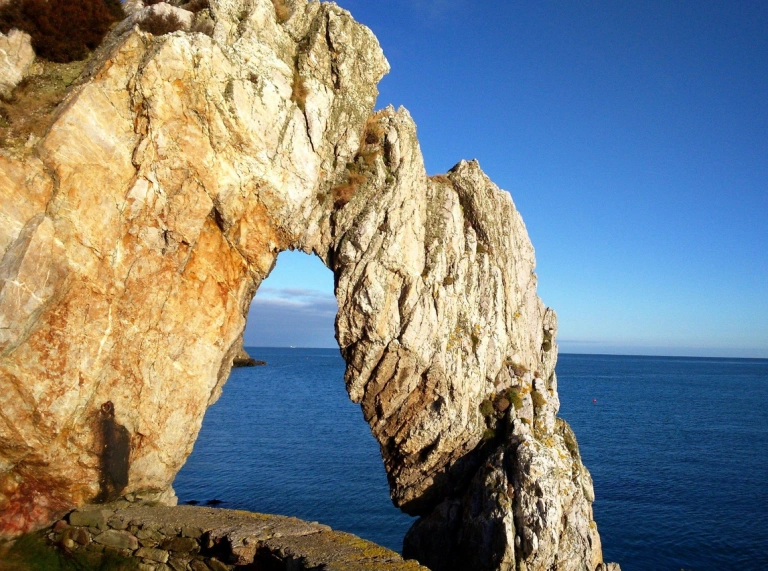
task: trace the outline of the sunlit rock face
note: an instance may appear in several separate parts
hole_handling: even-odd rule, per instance
[[[603,561],[591,509],[592,485],[570,428],[557,417],[555,315],[537,298],[534,252],[512,199],[485,176],[476,162],[461,162],[445,176],[427,178],[412,119],[404,109],[373,112],[378,82],[389,67],[373,34],[336,5],[264,0],[213,0],[203,16],[215,22],[211,36],[192,32],[155,36],[133,29],[112,35],[61,107],[50,131],[23,159],[0,156],[0,403],[0,532],[7,536],[44,525],[68,509],[89,502],[116,499],[174,501],[171,483],[192,448],[207,407],[217,399],[231,367],[251,299],[281,251],[292,248],[315,253],[335,272],[338,303],[337,338],[347,365],[345,381],[380,444],[395,505],[422,517],[406,537],[405,552],[435,569],[543,569],[594,569]]]

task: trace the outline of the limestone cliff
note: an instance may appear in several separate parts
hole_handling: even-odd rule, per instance
[[[570,428],[557,417],[555,314],[537,298],[533,248],[511,198],[485,176],[476,162],[461,162],[445,176],[427,178],[412,119],[404,109],[373,112],[378,82],[389,67],[373,34],[336,5],[305,1],[213,0],[194,19],[210,21],[209,34],[183,31],[157,36],[119,25],[62,104],[47,135],[23,157],[0,155],[0,454],[0,532],[9,535],[45,524],[76,505],[119,498],[173,501],[172,480],[193,447],[206,408],[218,398],[243,331],[249,302],[281,251],[293,248],[318,255],[335,274],[338,303],[337,338],[347,365],[345,382],[380,445],[395,505],[422,517],[406,537],[405,553],[434,569],[596,569],[602,561],[599,537],[592,516],[593,489]]]

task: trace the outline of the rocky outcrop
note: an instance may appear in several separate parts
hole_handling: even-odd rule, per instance
[[[17,29],[11,29],[7,35],[0,33],[0,98],[9,98],[17,85],[26,77],[35,58],[35,54],[31,45],[31,36]]]
[[[431,569],[467,569],[486,570],[522,568],[531,569],[597,569],[602,562],[599,536],[589,508],[594,496],[590,475],[581,463],[573,433],[564,421],[557,419],[553,432],[528,432],[524,415],[517,420],[510,414],[502,443],[475,474],[469,488],[462,497],[445,499],[429,516],[422,518],[409,530],[404,543],[404,557],[417,557]]]
[[[123,4],[123,10],[127,16],[132,16],[136,12],[145,8],[144,0],[126,0]]]
[[[390,108],[372,114],[379,80],[389,67],[373,34],[336,5],[264,0],[211,0],[205,15],[214,23],[211,35],[180,32],[155,37],[135,27],[113,33],[64,102],[46,136],[24,160],[0,157],[0,357],[0,530],[7,535],[38,527],[81,504],[124,497],[173,502],[171,482],[193,447],[206,408],[217,399],[231,367],[251,299],[283,249],[317,254],[334,273],[338,303],[337,340],[347,364],[345,383],[380,445],[394,504],[421,517],[407,537],[406,552],[438,571],[472,560],[476,569],[595,569],[603,560],[591,509],[592,488],[570,428],[557,418],[556,315],[537,298],[533,248],[509,194],[498,189],[473,161],[459,163],[449,174],[428,178],[409,112]]]
[[[238,347],[233,358],[233,367],[249,367],[266,365],[266,362],[261,360],[257,360],[250,356],[243,346],[242,337],[238,343]]]
[[[336,531],[327,526],[294,518],[230,510],[187,506],[165,507],[135,507],[115,505],[94,505],[70,513],[67,518],[56,523],[46,538],[68,554],[84,568],[123,568],[116,565],[108,566],[103,556],[122,557],[153,571],[185,570],[200,571],[224,571],[239,568],[343,571],[348,570],[411,571],[429,571],[414,561],[405,561],[396,553],[350,534]]]

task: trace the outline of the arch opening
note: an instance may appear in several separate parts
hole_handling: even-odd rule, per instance
[[[334,323],[337,307],[333,291],[333,274],[317,257],[290,251],[281,253],[273,270],[260,286],[251,304],[243,344],[253,358],[266,361],[267,366],[233,369],[218,401],[208,409],[191,455],[172,484],[181,502],[293,516],[330,525],[400,552],[404,535],[415,520],[391,504],[387,479],[379,449],[359,406],[350,401],[344,382],[345,365],[334,336]]]

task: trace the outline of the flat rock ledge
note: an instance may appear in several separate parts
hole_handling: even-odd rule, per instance
[[[427,570],[416,562],[403,560],[399,554],[353,535],[333,530],[328,526],[295,518],[224,509],[189,506],[134,506],[121,501],[110,505],[93,505],[74,511],[53,526],[46,537],[60,549],[71,552],[109,555],[134,559],[140,571],[221,571],[241,568],[291,571],[312,570],[334,571],[369,570],[404,571]]]

